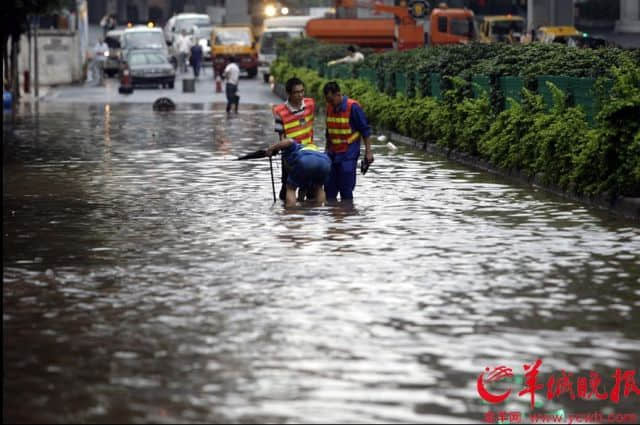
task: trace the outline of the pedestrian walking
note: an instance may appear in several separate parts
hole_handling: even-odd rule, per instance
[[[98,85],[102,83],[102,79],[104,71],[104,64],[106,60],[105,54],[110,50],[108,46],[103,39],[99,39],[93,49],[93,58],[90,67],[89,77],[88,75],[87,81],[95,81]]]
[[[303,82],[299,79],[295,77],[288,80],[285,85],[287,96],[287,101],[274,107],[273,112],[275,123],[275,130],[279,136],[279,140],[291,139],[304,146],[309,145],[314,145],[313,138],[313,124],[316,106],[315,101],[311,98],[305,97],[305,90]],[[281,200],[285,200],[286,194],[286,184],[288,177],[283,156],[282,161],[282,171],[280,197]],[[301,190],[300,197],[304,197],[304,193]]]
[[[187,59],[190,53],[191,45],[192,47],[191,38],[187,34],[185,30],[182,30],[178,36],[176,42],[176,47],[178,55],[178,69],[183,73],[187,72]]]
[[[323,204],[326,200],[324,186],[328,181],[331,168],[331,162],[327,154],[318,150],[317,146],[311,144],[303,145],[292,139],[285,139],[269,147],[266,152],[268,156],[272,156],[276,152],[281,151],[284,164],[288,170],[288,176],[286,182],[286,186],[285,207],[291,207],[296,205],[296,190],[299,189],[304,192],[313,193],[313,198],[316,203]]]
[[[202,61],[203,53],[202,47],[197,41],[193,45],[190,50],[190,63],[192,67],[195,79],[199,77]]]
[[[326,149],[332,163],[330,178],[325,187],[327,200],[332,201],[336,200],[339,192],[341,201],[353,201],[353,191],[356,185],[356,175],[357,163],[360,153],[361,140],[364,140],[365,148],[364,166],[363,173],[374,160],[370,140],[371,130],[364,112],[357,101],[342,95],[339,86],[334,80],[324,85],[323,92],[327,104],[326,117]]]
[[[240,97],[237,95],[238,89],[240,70],[236,63],[236,59],[232,56],[229,61],[223,72],[223,77],[226,81],[225,90],[227,101],[226,111],[229,115],[231,111],[231,107],[234,106],[234,112],[238,114],[239,101]]]

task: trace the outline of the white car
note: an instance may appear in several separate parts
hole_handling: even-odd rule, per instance
[[[164,28],[164,33],[165,39],[168,45],[172,45],[176,35],[181,33],[183,29],[186,33],[193,36],[194,27],[209,27],[213,25],[208,14],[186,13],[181,13],[176,15],[175,15],[168,20]]]

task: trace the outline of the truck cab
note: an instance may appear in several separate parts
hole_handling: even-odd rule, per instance
[[[453,8],[434,8],[429,18],[430,26],[429,43],[434,45],[467,43],[475,40],[477,37],[475,29],[474,16],[473,12],[469,9]]]
[[[479,19],[479,32],[478,30],[479,41],[483,43],[491,43],[502,42],[513,43],[518,42],[525,32],[525,23],[522,17],[515,15],[496,15],[494,16],[484,16]]]
[[[250,79],[257,75],[258,67],[258,57],[255,40],[250,26],[239,26],[226,26],[214,27],[211,36],[211,53],[215,75],[221,75],[228,62],[230,57],[234,56],[241,71],[246,71]]]

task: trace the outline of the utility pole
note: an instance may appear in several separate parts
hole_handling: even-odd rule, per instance
[[[39,100],[39,71],[38,48],[38,39],[39,19],[39,15],[33,18],[35,23],[34,36],[34,94],[36,102],[40,101]]]

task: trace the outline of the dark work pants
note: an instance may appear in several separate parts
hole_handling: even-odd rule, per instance
[[[232,84],[230,83],[226,83],[225,92],[226,92],[227,102],[226,111],[231,113],[231,105],[235,105],[234,111],[237,112],[239,104],[239,96],[237,96],[237,85]]]

